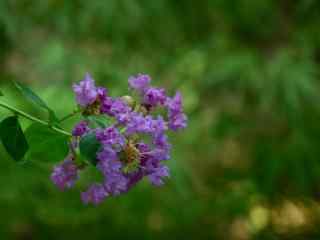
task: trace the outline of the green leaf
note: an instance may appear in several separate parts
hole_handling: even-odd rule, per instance
[[[0,89],[0,97],[3,96],[4,96],[4,95]]]
[[[47,110],[49,114],[49,123],[53,125],[56,125],[59,121],[54,111],[50,108],[48,106],[41,98],[28,87],[25,85],[21,83],[13,81],[16,87],[23,95],[23,96],[31,102],[38,106]]]
[[[92,128],[100,128],[98,127],[104,128],[110,125],[111,125],[111,118],[109,118],[103,115],[98,115],[94,116],[88,116],[87,119],[89,122],[89,127]]]
[[[97,160],[96,156],[98,151],[100,150],[101,146],[100,142],[96,139],[96,135],[93,133],[89,133],[82,137],[79,144],[80,152],[81,155],[88,161],[94,165],[96,165],[97,161]]]
[[[33,92],[30,88],[23,84],[18,82],[14,82],[14,83],[16,87],[28,100],[37,105],[48,110],[49,110],[49,108],[45,102],[37,95]]]
[[[17,117],[16,116],[12,116],[3,120],[0,124],[0,137],[5,149],[8,153],[14,160],[19,161],[23,159],[25,155],[28,150],[29,146],[21,127]]]
[[[48,160],[55,162],[60,161],[65,158],[68,153],[69,149],[68,142],[70,137],[60,134],[46,126],[37,123],[33,123],[25,132],[27,140],[30,146],[30,150],[28,156],[29,158],[43,160],[43,159]]]

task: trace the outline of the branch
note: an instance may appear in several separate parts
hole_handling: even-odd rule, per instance
[[[23,117],[34,122],[36,122],[43,125],[47,126],[53,130],[57,132],[68,136],[72,136],[70,133],[56,127],[52,126],[47,122],[35,117],[28,114],[12,106],[8,105],[8,104],[1,101],[0,102],[0,107],[2,107],[11,111],[14,113]]]

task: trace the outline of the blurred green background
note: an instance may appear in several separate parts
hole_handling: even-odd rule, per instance
[[[46,154],[25,164],[17,164],[0,148],[0,239],[203,239],[258,240],[295,239],[320,239],[320,126],[320,88],[319,84],[320,38],[320,2],[316,0],[153,0],[42,0],[1,0],[0,5],[0,87],[6,96],[1,99],[44,119],[46,114],[25,101],[12,85],[11,79],[28,84],[55,109],[60,117],[73,110],[75,106],[71,85],[89,71],[100,85],[107,86],[113,95],[126,94],[128,76],[141,72],[151,74],[154,84],[166,87],[171,94],[178,88],[182,91],[190,123],[186,130],[172,137],[174,148],[169,164],[173,175],[164,187],[156,189],[144,181],[127,195],[108,200],[99,207],[85,206],[80,201],[79,192],[87,187],[91,174],[85,171],[75,189],[61,194],[52,184],[49,177],[54,162]],[[65,123],[65,128],[70,130],[77,118]],[[0,119],[10,114],[5,110],[0,109]],[[24,120],[23,124],[26,128],[31,123]]]

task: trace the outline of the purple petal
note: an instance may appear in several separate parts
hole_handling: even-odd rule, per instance
[[[73,187],[73,186],[75,182],[78,178],[78,168],[70,158],[68,158],[61,163],[55,166],[53,171],[51,175],[51,179],[56,186],[62,191],[69,188]]]
[[[130,87],[135,90],[141,93],[142,93],[147,89],[148,89],[151,79],[150,76],[142,74],[139,74],[136,76],[129,77],[128,82]]]
[[[90,73],[86,73],[85,77],[79,84],[75,84],[73,85],[73,89],[76,95],[76,99],[79,105],[83,107],[88,107],[86,106],[90,105],[95,102],[98,96],[98,91],[95,85],[94,81],[89,74]]]
[[[95,205],[97,205],[103,201],[108,195],[103,185],[95,183],[90,186],[86,192],[82,192],[81,195],[82,201],[86,204],[92,203]]]

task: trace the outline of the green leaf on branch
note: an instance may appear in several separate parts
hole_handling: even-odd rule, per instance
[[[56,132],[48,127],[37,123],[33,123],[25,132],[30,148],[28,156],[29,158],[43,160],[43,158],[50,161],[55,162],[60,161],[65,158],[68,153],[69,149],[68,143],[69,137]]]
[[[0,137],[5,149],[8,153],[14,160],[19,161],[23,159],[25,155],[29,148],[28,143],[18,120],[17,116],[12,116],[3,120],[0,124]]]
[[[48,106],[41,98],[28,87],[25,85],[21,83],[13,81],[17,89],[21,92],[24,97],[34,104],[48,111],[49,117],[49,123],[52,125],[56,125],[59,121],[54,111],[50,108]]]
[[[89,133],[82,137],[79,144],[80,152],[81,155],[88,161],[94,165],[98,164],[97,163],[97,158],[96,156],[101,147],[101,146],[100,142],[96,139],[96,135],[93,133]]]

